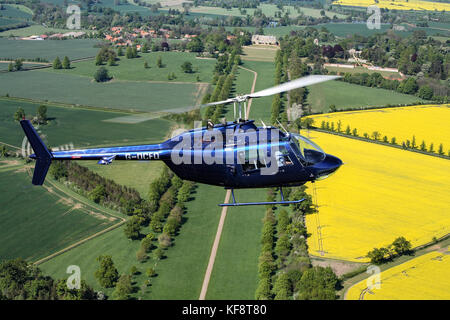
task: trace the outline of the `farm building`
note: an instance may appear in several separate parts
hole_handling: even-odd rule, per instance
[[[275,36],[263,35],[253,35],[252,38],[252,44],[257,44],[262,45],[260,44],[269,45],[279,45]]]

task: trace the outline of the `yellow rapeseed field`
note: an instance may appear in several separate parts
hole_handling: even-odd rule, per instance
[[[308,231],[312,235],[307,239],[311,255],[321,256],[321,250],[324,257],[361,262],[370,261],[366,257],[367,253],[375,247],[386,247],[396,238],[403,235],[415,247],[432,241],[433,237],[440,238],[450,232],[450,160],[430,156],[390,147],[325,133],[311,131],[309,136],[327,152],[340,158],[345,163],[335,174],[324,180],[315,183],[319,208],[319,213],[305,216]],[[314,189],[312,184],[308,184],[308,191],[312,194]]]
[[[380,287],[378,289],[371,283],[372,288],[368,289],[366,280],[361,281],[350,288],[347,292],[346,299],[353,300],[382,300],[386,299],[393,300],[420,300],[424,299],[439,300],[445,300],[450,299],[450,252],[440,252],[434,251],[421,256],[382,272],[381,272],[379,280]]]
[[[336,0],[332,3],[337,5],[337,4],[345,6],[366,7],[373,5],[383,8],[401,10],[419,10],[432,11],[436,10],[440,11],[444,10],[446,11],[450,11],[450,4],[447,3],[418,0],[377,0],[379,1],[371,0]]]
[[[425,105],[404,107],[388,108],[366,110],[331,113],[311,116],[314,120],[314,125],[320,128],[322,121],[334,122],[335,129],[337,124],[341,120],[341,131],[345,131],[348,124],[352,130],[356,127],[359,137],[366,133],[371,136],[374,131],[378,131],[380,135],[379,140],[382,140],[385,135],[390,142],[392,136],[396,138],[397,144],[401,145],[402,141],[408,140],[412,141],[414,135],[416,140],[416,145],[419,147],[424,140],[427,150],[432,142],[434,151],[437,152],[440,144],[443,143],[443,151],[447,155],[450,150],[450,104],[442,105]]]

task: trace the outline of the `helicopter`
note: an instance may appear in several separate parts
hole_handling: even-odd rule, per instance
[[[339,158],[326,153],[315,143],[302,135],[286,131],[280,123],[281,129],[273,126],[266,126],[263,122],[263,127],[257,127],[254,120],[249,120],[247,115],[242,116],[242,104],[245,112],[247,100],[264,97],[339,78],[339,76],[311,75],[287,82],[277,86],[246,95],[241,95],[221,101],[204,104],[199,107],[234,103],[234,120],[215,124],[210,121],[204,126],[189,130],[158,144],[72,150],[51,152],[44,143],[29,120],[23,119],[20,123],[34,152],[29,157],[36,160],[32,181],[32,185],[42,185],[53,160],[98,160],[98,164],[108,165],[117,160],[144,161],[163,161],[180,179],[232,189],[232,202],[219,204],[219,206],[274,205],[299,203],[305,199],[285,200],[282,187],[301,186],[307,182],[325,179],[336,171],[343,163]],[[268,188],[271,187],[280,187],[281,201],[236,202],[234,189],[253,188]],[[237,116],[236,106],[240,107]]]

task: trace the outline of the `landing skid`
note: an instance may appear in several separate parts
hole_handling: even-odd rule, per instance
[[[292,204],[299,203],[305,200],[304,198],[299,200],[295,200],[289,201],[284,200],[284,196],[283,194],[282,187],[280,187],[281,199],[281,201],[260,202],[248,202],[240,203],[236,202],[234,194],[234,189],[231,189],[233,202],[231,203],[223,203],[218,205],[222,207],[235,206],[241,206],[260,205],[276,205],[281,204],[279,205],[286,204]]]

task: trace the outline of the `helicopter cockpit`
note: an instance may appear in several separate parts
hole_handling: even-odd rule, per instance
[[[299,134],[291,133],[290,136],[290,146],[297,157],[302,164],[308,166],[320,162],[324,160],[326,156],[325,152],[315,143],[309,139]]]

